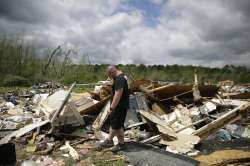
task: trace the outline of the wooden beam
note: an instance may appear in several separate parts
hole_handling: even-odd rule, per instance
[[[109,116],[108,112],[110,108],[110,99],[105,106],[99,114],[93,124],[92,127],[94,130],[101,130],[102,127],[104,123],[108,117]]]
[[[140,85],[139,88],[140,91],[145,93],[146,96],[150,98],[150,99],[156,101],[160,101],[157,99],[158,98],[154,96],[152,91],[148,90],[147,88],[142,85]]]
[[[166,88],[172,86],[172,84],[168,84],[168,85],[161,86],[153,89],[152,90],[148,90],[148,93],[153,93],[157,91],[161,91],[161,90]]]
[[[159,141],[161,139],[161,135],[157,135],[153,136],[147,139],[140,141],[140,143],[147,143],[145,144],[149,143],[153,143]]]
[[[33,130],[44,125],[49,123],[50,122],[49,120],[45,120],[45,121],[38,122],[27,125],[22,128],[20,128],[20,129],[13,132],[2,139],[0,140],[0,144],[4,144],[9,142],[13,137],[17,137],[16,138],[20,137]]]
[[[186,129],[200,123],[205,121],[209,119],[208,117],[203,119],[202,119],[195,122],[180,129],[176,131],[177,133],[184,130],[185,129]]]

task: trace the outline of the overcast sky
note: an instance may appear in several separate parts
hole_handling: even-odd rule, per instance
[[[215,67],[220,67],[226,64],[243,65],[250,66],[250,0],[131,0],[0,0],[0,33],[7,35],[18,35],[23,37],[25,41],[33,44],[41,51],[47,48],[54,48],[59,45],[77,50],[80,55],[73,57],[77,60],[82,58],[79,56],[83,53],[88,53],[91,62],[95,63],[128,64],[126,63],[147,64],[184,64],[201,65]]]

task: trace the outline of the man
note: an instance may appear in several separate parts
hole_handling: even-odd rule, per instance
[[[109,66],[107,70],[109,77],[113,79],[113,83],[112,87],[111,98],[110,110],[108,111],[109,115],[110,124],[109,135],[108,139],[107,139],[99,145],[103,148],[109,148],[113,146],[114,146],[111,150],[114,152],[122,150],[126,148],[125,146],[124,139],[124,123],[126,116],[127,111],[129,108],[129,98],[128,83],[126,78],[124,74],[115,67],[113,66]],[[113,141],[114,136],[117,136],[118,139],[118,143],[115,147]]]

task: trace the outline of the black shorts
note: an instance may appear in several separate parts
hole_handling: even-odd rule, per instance
[[[118,130],[119,129],[124,128],[124,124],[126,117],[127,112],[127,108],[121,108],[117,107],[119,108],[114,109],[110,115],[109,117],[110,121],[110,125],[112,129]]]

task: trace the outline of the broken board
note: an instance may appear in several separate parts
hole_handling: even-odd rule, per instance
[[[108,115],[108,112],[110,108],[110,101],[108,101],[102,110],[97,117],[92,126],[93,129],[96,130],[101,130],[102,127],[105,121],[108,117],[109,113]]]

